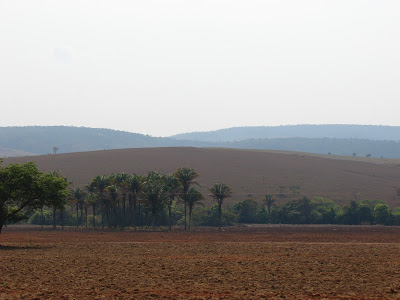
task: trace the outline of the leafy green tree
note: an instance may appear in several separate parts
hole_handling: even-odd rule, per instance
[[[233,206],[233,210],[237,213],[238,217],[238,222],[241,223],[257,223],[257,219],[259,208],[259,206],[257,202],[252,199],[247,199],[237,203]]]
[[[193,169],[185,167],[182,167],[177,170],[174,174],[174,175],[178,180],[180,182],[182,189],[181,194],[180,196],[184,203],[184,217],[185,221],[184,224],[184,228],[186,231],[187,223],[187,196],[190,186],[194,184],[199,184],[196,182],[196,178],[200,175]]]
[[[219,230],[221,230],[221,225],[222,205],[225,198],[231,197],[232,193],[231,188],[225,184],[223,183],[216,183],[210,188],[211,196],[217,201],[218,207],[218,216]]]
[[[275,201],[272,196],[271,194],[266,194],[264,197],[264,204],[267,208],[269,219],[269,221],[267,222],[271,223],[271,209],[275,202]]]
[[[353,225],[359,225],[360,223],[359,209],[359,205],[357,201],[353,200],[351,200],[349,204],[350,205],[347,205],[343,206],[343,222],[344,224]]]
[[[117,173],[114,179],[114,183],[117,188],[119,191],[122,197],[122,214],[121,227],[123,228],[125,227],[126,215],[126,197],[129,192],[129,178],[130,178],[129,174],[123,173]]]
[[[5,223],[10,223],[19,221],[26,218],[28,214],[44,205],[50,206],[61,207],[65,205],[68,194],[68,183],[64,178],[56,176],[52,174],[40,172],[34,163],[27,163],[25,164],[12,164],[5,167],[0,167],[0,234]]]
[[[369,205],[361,203],[358,206],[358,211],[360,223],[365,222],[369,222],[367,223],[372,224],[374,219],[373,212],[372,208]]]
[[[386,204],[379,204],[375,206],[374,211],[375,217],[375,221],[377,224],[388,225],[391,223],[391,212],[389,206]]]
[[[187,204],[189,211],[189,225],[188,227],[190,231],[191,225],[191,221],[193,208],[198,205],[203,206],[204,204],[200,201],[204,199],[203,195],[196,189],[192,187],[188,192],[187,197]]]

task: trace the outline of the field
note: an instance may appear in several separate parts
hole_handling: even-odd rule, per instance
[[[137,299],[247,299],[276,298],[317,299],[360,298],[367,299],[400,298],[400,228],[375,226],[287,226],[273,225],[224,228],[223,233],[211,228],[201,228],[187,233],[178,228],[172,232],[149,232],[82,230],[68,229],[54,231],[32,227],[13,226],[6,228],[0,236],[0,299],[24,298],[29,299],[55,298],[74,299],[126,298]]]
[[[120,172],[133,173],[144,175],[151,170],[159,171],[165,173],[171,173],[184,166],[194,168],[201,175],[198,179],[201,191],[206,197],[205,203],[209,205],[213,203],[208,190],[210,186],[216,182],[222,182],[227,184],[233,189],[233,198],[225,200],[225,204],[233,204],[252,196],[256,201],[260,201],[266,193],[274,194],[279,204],[306,196],[311,198],[322,197],[334,200],[340,205],[347,204],[351,199],[361,200],[365,199],[374,200],[378,199],[383,200],[393,207],[400,206],[400,198],[396,193],[400,185],[400,160],[324,155],[277,151],[205,148],[149,148],[147,149],[124,149],[26,157],[4,158],[4,164],[34,161],[42,171],[58,170],[71,181],[73,187],[85,185],[97,175],[107,175]]]

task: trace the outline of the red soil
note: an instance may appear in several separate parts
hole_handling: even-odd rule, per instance
[[[400,297],[400,260],[398,255],[400,248],[400,228],[372,226],[276,226],[225,228],[223,232],[208,228],[202,228],[192,232],[175,231],[171,232],[146,232],[78,230],[55,231],[34,229],[15,226],[6,228],[0,236],[0,299],[35,298],[95,299],[108,298],[148,299],[153,298],[176,299],[250,299],[271,298],[322,299],[353,298],[376,299]]]

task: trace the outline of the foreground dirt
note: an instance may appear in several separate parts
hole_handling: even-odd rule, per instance
[[[364,226],[265,226],[263,227],[229,228],[222,232],[207,228],[191,232],[174,231],[170,232],[120,232],[85,230],[73,230],[55,231],[16,227],[6,228],[0,236],[0,299],[39,299],[43,298],[86,299],[150,299],[154,298],[175,299],[257,299],[266,298],[315,299],[362,298],[367,299],[400,298],[400,228]]]

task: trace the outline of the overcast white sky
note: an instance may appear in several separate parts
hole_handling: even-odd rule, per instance
[[[251,1],[247,0],[155,1],[57,0],[0,0],[0,126],[45,125],[69,125],[108,128],[161,136],[184,132],[212,130],[234,126],[338,123],[400,125],[400,1],[336,0]]]

